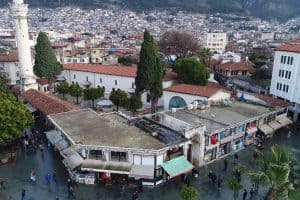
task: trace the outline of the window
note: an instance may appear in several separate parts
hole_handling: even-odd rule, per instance
[[[283,63],[284,57],[282,54],[281,59],[281,63]]]
[[[279,90],[282,90],[282,84],[280,82],[279,86]]]
[[[279,75],[277,76],[281,77],[281,70],[279,70]]]
[[[288,64],[290,64],[290,56],[288,56],[287,63]]]
[[[117,80],[115,80],[115,86],[117,86]]]
[[[284,56],[284,64],[286,64],[286,62],[287,56]]]
[[[279,90],[279,83],[277,83],[277,85],[276,89]]]
[[[134,81],[133,83],[132,81],[132,87],[134,90],[135,85]]]
[[[286,89],[287,94],[289,90],[289,86],[287,84]]]
[[[67,61],[68,63],[72,63],[70,62],[73,60],[69,59]]]
[[[103,154],[102,156],[102,151],[100,150],[91,150],[89,153],[89,158],[92,159],[98,160],[102,160]]]
[[[291,65],[293,65],[293,57],[291,57],[290,64]]]
[[[83,63],[86,61],[84,59],[80,59],[80,62]]]
[[[100,78],[100,83],[102,83],[102,78]]]
[[[286,85],[284,83],[283,87],[283,91],[287,90],[286,89]]]
[[[77,59],[73,59],[73,63],[77,63]]]
[[[292,78],[291,77],[291,71],[289,71],[288,75],[288,79]]]
[[[74,79],[76,79],[76,75],[75,74],[73,75]]]
[[[90,81],[88,79],[88,76],[86,76],[86,81]]]
[[[111,152],[111,161],[126,162],[127,160],[127,153],[125,152]]]
[[[290,72],[286,71],[285,74],[285,78],[288,78],[288,73]]]
[[[72,84],[74,84],[74,81],[72,81]]]
[[[151,94],[147,93],[147,97],[146,100],[148,104],[150,101],[150,95]],[[169,101],[171,102],[171,101],[173,98]]]

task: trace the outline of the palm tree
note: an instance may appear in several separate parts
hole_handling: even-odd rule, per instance
[[[234,199],[235,200],[237,199],[239,190],[243,187],[241,186],[240,182],[235,178],[233,178],[228,181],[228,185],[229,189],[231,189],[234,193],[233,197]]]
[[[257,171],[252,169],[245,166],[239,166],[240,170],[250,177],[251,180],[265,185],[269,187],[268,191],[265,197],[266,200],[272,200],[280,198],[285,199],[289,199],[291,194],[294,190],[294,187],[290,179],[291,165],[292,161],[292,157],[289,151],[283,147],[275,145],[271,147],[270,152],[265,154],[257,150],[258,158],[257,163],[258,167]]]
[[[212,55],[213,57],[213,52],[208,48],[204,48],[200,51],[199,58],[200,56],[200,60],[202,63],[203,64],[208,68],[210,69],[212,67],[210,66]]]

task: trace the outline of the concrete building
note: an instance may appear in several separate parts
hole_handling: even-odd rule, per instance
[[[108,95],[113,91],[119,89],[131,94],[135,92],[135,78],[137,69],[134,67],[123,66],[111,65],[89,64],[66,64],[62,73],[66,80],[69,84],[73,84],[77,83],[83,87],[101,87],[105,90],[105,94]],[[177,76],[177,74],[171,71],[168,71],[164,79],[163,84],[164,88],[172,86]],[[142,100],[145,105],[148,105],[150,102],[147,97],[147,92],[142,96]],[[162,97],[157,104],[163,106]]]
[[[219,52],[221,53],[225,51],[226,46],[228,42],[228,40],[227,33],[221,32],[210,32],[206,34],[205,45],[204,43],[205,48],[208,48],[212,50],[213,51]]]
[[[191,104],[195,104],[197,106],[201,107],[201,105],[208,105],[208,106],[212,105],[221,104],[225,101],[230,99],[232,92],[225,88],[215,83],[209,82],[207,86],[203,86],[184,84],[178,84],[165,88],[162,98],[164,103],[164,109],[167,110],[174,108],[178,108],[187,107]]]
[[[243,101],[248,101],[245,103],[236,98],[230,102],[227,106],[207,106],[201,107],[192,105],[182,108],[172,109],[171,111],[155,114],[154,117],[158,122],[164,125],[180,132],[188,138],[190,133],[192,133],[191,138],[192,161],[194,165],[201,166],[220,158],[224,157],[240,150],[251,144],[262,145],[267,137],[271,137],[275,131],[293,122],[287,118],[287,104],[283,101],[264,96],[254,96],[253,94],[238,94],[239,98],[243,95]]]
[[[271,94],[277,97],[287,100],[291,103],[290,111],[294,112],[294,120],[297,120],[300,112],[300,78],[299,80],[300,74],[300,40],[294,40],[296,41],[291,41],[284,44],[278,47],[275,51],[273,70],[270,91]]]
[[[46,133],[48,140],[59,150],[65,164],[69,171],[79,183],[94,184],[96,180],[103,180],[109,182],[110,179],[119,180],[133,178],[137,180],[141,180],[144,185],[154,186],[164,182],[168,177],[172,178],[188,172],[194,167],[185,159],[190,157],[190,140],[187,139],[178,132],[163,126],[150,119],[144,118],[129,121],[125,116],[115,113],[100,115],[89,109],[75,111],[51,115],[47,118],[52,122],[54,129]]]
[[[29,40],[28,27],[27,20],[28,6],[26,3],[25,5],[23,0],[13,0],[13,2],[10,7],[11,14],[12,14],[15,19],[16,36],[17,42],[18,51],[19,63],[21,71],[21,91],[25,91],[29,89],[37,89],[36,77],[35,76],[33,72],[33,66],[31,58],[31,52]]]
[[[13,85],[18,84],[20,83],[21,75],[21,68],[20,70],[18,55],[16,51],[15,51],[7,53],[1,54],[0,55],[0,73],[4,73],[6,75],[9,82],[9,85]]]
[[[255,69],[254,70],[254,65],[253,63],[249,61],[245,61],[235,62],[230,61],[230,62],[221,63],[215,67],[215,71],[217,74],[218,75],[222,76],[227,79],[236,76],[249,76]]]

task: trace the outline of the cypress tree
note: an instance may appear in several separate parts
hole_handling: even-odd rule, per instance
[[[57,60],[53,50],[50,42],[45,32],[40,32],[37,39],[37,43],[35,47],[35,56],[34,71],[35,75],[41,78],[44,77],[48,79],[50,90],[51,92],[53,80],[56,76],[60,74],[62,70],[62,66],[60,64]]]
[[[151,107],[151,112],[154,113],[156,112],[157,103],[160,96],[161,97],[163,92],[162,83],[165,71],[157,52],[157,47],[156,43],[154,39],[147,30],[144,33],[144,39],[141,50],[140,55],[140,59],[137,70],[137,75],[135,79],[136,89],[136,94],[140,96],[143,92],[147,91],[150,93]]]

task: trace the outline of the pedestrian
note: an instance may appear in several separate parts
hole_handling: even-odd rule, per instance
[[[56,195],[55,200],[59,200],[59,196],[58,198]]]
[[[212,176],[212,180],[213,184],[215,184],[217,179],[217,177],[215,173],[213,173]]]
[[[1,190],[4,189],[5,189],[4,180],[4,178],[2,177],[0,177],[0,184]]]
[[[57,183],[57,174],[55,169],[52,176],[55,183]]]
[[[46,183],[48,185],[50,185],[51,184],[51,180],[52,178],[49,172],[45,177]]]
[[[72,186],[68,188],[68,198],[73,198],[74,200],[75,197],[73,187]]]
[[[227,169],[228,163],[226,158],[225,160],[224,158],[224,167],[223,171],[225,171],[226,173]]]
[[[241,181],[241,174],[239,169],[236,169],[236,177],[239,182]]]
[[[22,196],[22,200],[24,200],[25,199],[26,191],[23,187],[21,195]]]
[[[72,186],[72,182],[70,178],[68,178],[67,183],[68,188]]]
[[[212,178],[213,174],[212,171],[209,171],[208,176],[209,179],[212,183]]]
[[[250,199],[252,200],[253,197],[256,190],[255,189],[255,185],[253,184],[250,190]]]
[[[238,162],[238,154],[234,154],[234,164],[237,164]]]
[[[132,200],[137,200],[138,198],[138,192],[136,191],[134,192],[133,192],[132,196]]]
[[[139,182],[139,192],[142,193],[143,191],[143,185],[141,179]]]
[[[30,177],[31,181],[35,183],[36,181],[36,173],[34,169],[32,169],[31,172]]]
[[[223,181],[221,178],[221,175],[218,176],[217,185],[217,186],[220,191],[221,185]]]
[[[243,198],[243,200],[246,200],[247,196],[247,191],[248,190],[244,189]]]

